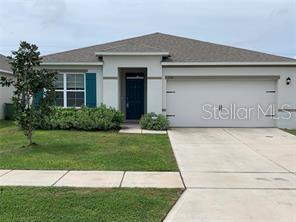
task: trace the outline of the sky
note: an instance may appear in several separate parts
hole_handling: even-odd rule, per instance
[[[290,57],[296,58],[296,0],[0,0],[0,54],[10,55],[11,50],[17,50],[20,41],[26,41],[36,44],[43,55],[122,39],[157,32],[187,37],[210,42],[255,50]]]

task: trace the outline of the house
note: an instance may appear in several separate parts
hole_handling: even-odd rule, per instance
[[[4,104],[7,103],[12,103],[11,98],[12,100],[13,92],[13,87],[1,87],[1,84],[0,87],[0,119],[3,119],[4,117]],[[3,55],[0,54],[0,79],[1,77],[1,76],[5,76],[12,77],[12,73],[13,74],[9,63],[7,58]]]
[[[42,66],[49,69],[59,70],[59,75],[56,84],[57,98],[56,102],[58,106],[69,107],[85,105],[92,107],[98,106],[102,103],[120,110],[125,113],[126,120],[138,120],[142,114],[148,112],[161,113],[167,115],[172,127],[269,127],[296,128],[296,60],[289,58],[248,50],[159,33],[147,35],[68,51],[44,56]]]

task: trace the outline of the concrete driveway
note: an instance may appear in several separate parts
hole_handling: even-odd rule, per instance
[[[216,221],[239,222],[279,221],[296,222],[296,137],[278,129],[271,128],[195,128],[169,130],[169,135],[176,158],[185,184],[187,189],[168,215],[165,221],[201,221],[212,222]]]

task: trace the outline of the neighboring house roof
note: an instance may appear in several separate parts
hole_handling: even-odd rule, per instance
[[[43,62],[50,63],[61,63],[70,62],[74,63],[89,62],[98,62],[98,59],[95,55],[96,52],[106,52],[135,53],[144,52],[148,53],[157,52],[169,52],[170,57],[166,58],[163,62],[198,62],[202,63],[211,62],[284,62],[296,62],[296,60],[290,58],[263,53],[250,50],[243,49],[222,45],[186,38],[160,33],[155,33],[147,35],[98,45],[63,52],[44,56]]]
[[[11,65],[9,63],[9,59],[5,56],[1,54],[0,55],[0,73],[5,73],[12,74]]]

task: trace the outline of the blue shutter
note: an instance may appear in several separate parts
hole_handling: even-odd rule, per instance
[[[39,106],[41,104],[41,100],[43,96],[43,91],[41,91],[37,93],[34,97],[33,102],[35,106]]]
[[[86,106],[89,107],[96,107],[96,73],[86,73]]]

